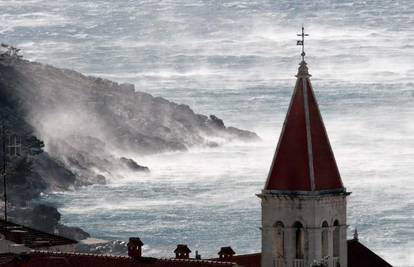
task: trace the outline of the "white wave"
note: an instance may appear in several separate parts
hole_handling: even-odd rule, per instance
[[[4,14],[0,15],[0,33],[4,34],[8,32],[13,31],[19,27],[25,28],[29,28],[49,26],[64,26],[69,22],[66,18],[62,16],[43,12],[34,12],[32,13],[28,13],[16,15],[12,14]]]

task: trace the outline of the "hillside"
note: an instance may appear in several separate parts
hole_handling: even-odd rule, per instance
[[[260,139],[255,133],[225,126],[222,120],[213,115],[208,116],[197,114],[188,106],[171,102],[161,97],[154,97],[148,93],[136,91],[133,84],[119,84],[115,82],[95,77],[86,76],[75,71],[28,61],[10,53],[2,53],[0,57],[0,113],[3,124],[7,127],[8,134],[16,134],[22,137],[22,145],[28,148],[22,157],[12,158],[9,172],[16,177],[10,179],[11,201],[15,203],[23,203],[37,197],[42,191],[74,189],[79,186],[101,183],[106,183],[109,177],[115,178],[125,171],[148,171],[147,167],[141,165],[124,155],[134,155],[134,160],[142,155],[170,151],[184,151],[192,147],[213,147],[234,141],[256,141]],[[36,148],[35,154],[30,146]]]

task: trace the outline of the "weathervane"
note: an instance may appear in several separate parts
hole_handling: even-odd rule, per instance
[[[301,34],[297,34],[297,36],[301,36],[302,38],[302,40],[298,40],[297,43],[297,45],[301,45],[302,47],[302,51],[301,55],[302,57],[302,61],[304,61],[304,58],[306,54],[305,54],[304,50],[305,40],[305,36],[309,36],[309,35],[304,33],[304,27],[302,24],[302,32]]]

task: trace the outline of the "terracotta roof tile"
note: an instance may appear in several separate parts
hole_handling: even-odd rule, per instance
[[[218,266],[222,267],[227,266],[233,266],[235,263],[227,262],[220,262],[209,260],[181,259],[165,258],[157,258],[147,257],[133,258],[126,256],[103,255],[83,253],[69,253],[45,251],[35,251],[35,250],[26,254],[16,255],[14,260],[2,266],[19,267],[43,267],[56,266],[79,267],[91,267],[95,266],[104,267],[159,267],[167,266],[184,267],[211,267]]]
[[[261,253],[252,253],[254,254],[235,255],[233,256],[229,259],[224,259],[216,258],[211,260],[219,261],[223,262],[223,260],[228,260],[237,264],[238,265],[245,267],[261,267]]]

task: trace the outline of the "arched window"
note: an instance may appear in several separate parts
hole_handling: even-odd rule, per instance
[[[284,224],[281,222],[279,221],[274,224],[274,250],[276,258],[284,258]]]
[[[340,226],[338,220],[335,220],[334,224],[333,239],[333,257],[339,257],[340,255]]]
[[[322,257],[324,257],[328,256],[329,252],[328,251],[328,224],[325,220],[322,224],[321,242],[322,246]]]
[[[303,259],[304,257],[304,249],[305,241],[303,225],[299,222],[296,222],[294,225],[295,241],[295,245],[296,249],[295,258],[298,259]]]

